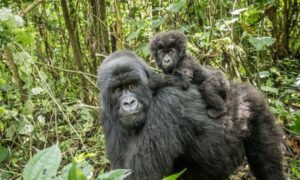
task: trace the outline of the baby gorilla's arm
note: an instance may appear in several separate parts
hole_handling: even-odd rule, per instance
[[[149,79],[149,86],[153,93],[154,93],[159,89],[165,87],[172,86],[176,86],[180,87],[184,90],[188,89],[188,88],[190,85],[190,81],[189,79],[185,77],[180,75],[180,76],[168,74],[160,75],[162,74],[152,74],[150,78]]]
[[[199,87],[199,89],[202,94],[203,98],[206,102],[208,109],[208,115],[213,118],[215,118],[226,113],[227,109],[226,100],[227,102],[227,94],[229,90],[229,83],[222,72],[214,70],[214,73],[211,74],[210,77],[205,80]]]

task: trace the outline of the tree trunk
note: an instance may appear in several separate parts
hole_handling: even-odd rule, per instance
[[[103,57],[96,57],[96,53],[103,54],[101,55],[106,55],[110,53],[109,38],[106,20],[106,7],[105,0],[89,0],[89,2],[91,9],[91,18],[90,33],[88,38],[89,40],[89,48],[91,52],[91,55],[94,60],[93,64],[95,73],[99,64],[96,62],[99,62],[100,58],[103,59]]]
[[[81,52],[79,44],[79,40],[75,30],[75,28],[71,20],[70,14],[69,12],[67,0],[61,0],[61,2],[63,13],[64,18],[67,29],[68,30],[71,43],[74,56],[75,62],[79,70],[79,71],[84,72],[84,68],[82,63],[81,60]],[[78,75],[80,76],[81,86],[84,92],[83,91],[84,97],[84,101],[85,103],[89,103],[88,90],[87,84],[85,78],[83,74]]]
[[[116,39],[116,46],[117,50],[118,50],[122,49],[123,45],[122,47],[122,21],[120,13],[120,2],[119,0],[115,0],[114,3],[115,6],[116,20],[114,28],[114,35]]]

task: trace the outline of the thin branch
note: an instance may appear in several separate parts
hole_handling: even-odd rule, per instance
[[[96,78],[98,77],[95,75],[89,74],[84,72],[72,70],[61,68],[54,66],[43,63],[38,62],[34,62],[37,64],[49,67],[50,68],[61,70],[66,72],[80,74],[90,76]]]
[[[46,2],[45,0],[35,0],[34,2],[28,5],[26,9],[20,12],[20,16],[24,17],[25,16],[33,9],[40,4]]]

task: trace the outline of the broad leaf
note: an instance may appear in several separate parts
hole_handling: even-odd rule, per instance
[[[273,93],[278,94],[278,89],[268,86],[261,86],[260,88],[262,91],[269,92]]]
[[[28,163],[27,163],[23,172],[23,176],[24,180],[39,180],[50,179],[56,176],[58,168],[62,158],[60,149],[59,149],[58,145],[54,145],[52,146],[39,152],[35,155],[34,155],[32,159],[30,159]]]
[[[167,7],[167,10],[175,12],[179,12],[186,4],[186,0],[181,0],[173,4],[171,4],[171,5]]]
[[[264,48],[273,44],[276,40],[276,39],[269,37],[251,37],[250,36],[249,41],[251,44],[252,45],[256,48],[257,51],[261,51]]]
[[[69,171],[68,180],[85,180],[87,179],[83,172],[78,168],[77,167],[77,163],[75,160],[73,163],[72,161],[72,166]]]
[[[167,177],[163,178],[163,180],[176,180],[188,169],[184,169],[180,172],[175,174],[173,174]]]
[[[92,177],[93,173],[93,168],[89,163],[85,161],[80,161],[82,162],[77,162],[77,169],[79,169],[81,170],[85,177]],[[70,173],[70,171],[73,165],[73,163],[70,163],[63,167],[62,171],[61,169],[61,174],[60,178],[65,180],[69,178],[68,177]]]
[[[131,171],[130,170],[122,169],[116,169],[118,170],[113,170],[106,173],[98,176],[97,179],[98,180],[122,180],[131,174]]]
[[[126,37],[126,41],[131,41],[129,40],[137,39],[140,33],[140,30],[136,30],[138,31],[135,31],[129,34],[127,38]]]
[[[9,153],[8,149],[2,146],[0,146],[0,163],[4,161],[9,157]]]

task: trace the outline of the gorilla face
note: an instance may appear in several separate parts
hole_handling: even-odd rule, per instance
[[[153,56],[159,68],[163,70],[164,73],[172,73],[173,70],[180,60],[185,56],[186,52],[186,48],[185,48],[187,40],[185,35],[182,32],[178,31],[170,31],[168,32],[163,32],[156,34],[153,38],[150,43],[150,49]]]
[[[180,58],[179,55],[178,50],[174,48],[169,48],[171,49],[162,49],[158,50],[157,55],[158,53],[158,58],[156,60],[157,63],[163,71],[165,73],[172,73],[173,68],[174,69]]]
[[[129,71],[116,75],[114,75],[114,79],[109,88],[109,96],[111,96],[113,103],[113,108],[116,115],[116,119],[118,119],[123,126],[130,127],[132,126],[137,127],[141,126],[144,120],[145,112],[145,106],[147,106],[142,97],[142,84],[140,81],[141,78],[139,76],[135,71],[128,68]]]
[[[147,108],[149,105],[149,101],[151,97],[151,92],[148,87],[148,69],[146,69],[143,63],[133,53],[125,52],[116,53],[113,57],[109,56],[102,64],[100,68],[98,73],[99,77],[98,82],[100,87],[102,91],[102,111],[114,121],[124,127],[128,129],[136,129],[142,127],[145,121],[145,117],[147,113]]]

